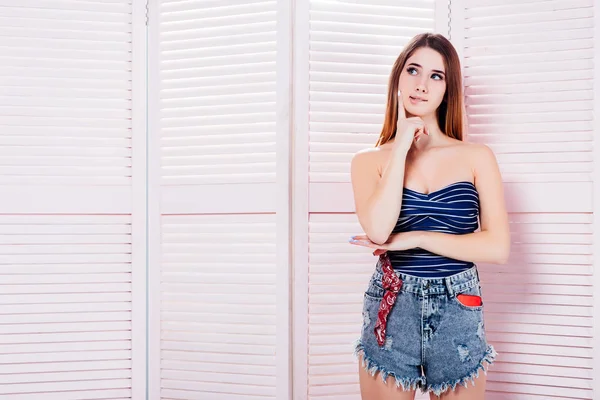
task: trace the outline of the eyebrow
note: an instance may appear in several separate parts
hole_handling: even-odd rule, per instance
[[[445,72],[444,72],[440,70],[432,70],[433,72],[440,73],[444,75],[445,75]],[[412,65],[417,66],[417,67],[422,68],[422,66],[416,63],[411,63],[408,65]]]

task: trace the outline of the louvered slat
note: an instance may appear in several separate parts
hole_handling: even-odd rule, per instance
[[[70,398],[103,399],[107,395],[125,397],[130,395],[132,369],[131,362],[131,226],[130,216],[36,215],[9,215],[0,217],[0,398]]]
[[[510,261],[505,266],[481,265],[480,272],[483,286],[486,293],[486,323],[489,339],[495,343],[499,352],[498,365],[489,376],[490,393],[512,390],[521,393],[531,392],[536,385],[544,387],[543,392],[559,396],[578,396],[584,399],[590,398],[593,381],[591,351],[594,338],[592,315],[593,295],[591,234],[592,215],[588,214],[526,214],[512,213],[511,218],[511,232],[514,243]],[[566,245],[571,242],[580,242],[578,246]],[[563,388],[565,381],[573,391]]]
[[[162,2],[160,14],[160,95],[162,166],[162,185],[269,183],[275,182],[276,67],[276,1],[249,1],[231,3],[207,2]]]
[[[0,39],[3,49],[0,55],[0,125],[3,133],[0,137],[0,184],[37,186],[44,185],[129,185],[131,181],[131,46],[131,1],[103,2],[54,0],[42,1],[19,1],[18,3],[3,0],[0,15]]]
[[[593,58],[594,54],[593,35],[594,2],[589,0],[509,4],[468,2],[465,9],[464,50],[465,91],[469,126],[469,141],[488,144],[497,153],[505,182],[563,182],[592,180]]]
[[[276,354],[276,324],[275,303],[276,291],[275,214],[243,215],[163,215],[163,254],[161,296],[162,307],[161,316],[161,370],[163,398],[183,399],[229,395],[240,399],[275,398]]]

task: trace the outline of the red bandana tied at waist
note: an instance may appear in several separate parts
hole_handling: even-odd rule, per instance
[[[387,318],[396,300],[398,292],[399,292],[402,286],[402,282],[399,277],[395,273],[388,255],[385,253],[380,256],[383,274],[382,281],[382,285],[385,291],[384,295],[379,307],[377,321],[374,330],[379,346],[383,346],[385,342]]]

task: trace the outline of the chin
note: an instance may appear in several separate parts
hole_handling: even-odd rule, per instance
[[[409,107],[411,108],[406,108],[406,110],[415,116],[422,117],[427,115],[431,113],[432,112],[428,109],[425,109],[417,107]]]
[[[432,109],[429,107],[424,107],[414,106],[410,103],[406,110],[415,116],[422,117],[435,113],[437,108],[436,109]]]

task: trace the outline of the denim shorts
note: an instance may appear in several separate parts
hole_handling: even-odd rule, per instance
[[[382,285],[383,272],[379,261],[364,296],[362,333],[355,345],[355,356],[363,355],[363,366],[374,376],[378,371],[385,383],[388,376],[395,379],[396,386],[406,390],[420,389],[422,393],[431,392],[438,396],[449,389],[454,390],[458,384],[468,387],[468,382],[478,377],[481,370],[487,375],[483,362],[492,364],[497,354],[493,347],[487,343],[484,328],[483,304],[479,306],[464,305],[457,298],[458,293],[481,296],[481,287],[476,266],[462,272],[443,278],[422,278],[394,271],[402,281],[402,286],[388,316],[385,343],[379,345],[374,330],[380,304],[385,292]]]

